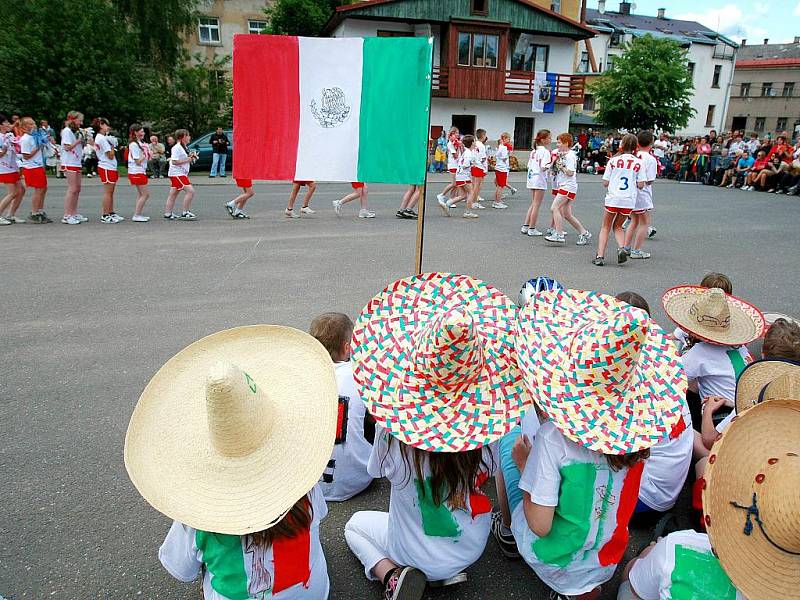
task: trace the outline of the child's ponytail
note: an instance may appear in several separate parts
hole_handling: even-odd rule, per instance
[[[535,149],[541,145],[544,145],[544,140],[550,138],[552,133],[547,129],[543,129],[538,131],[534,140],[533,145],[533,149]]]

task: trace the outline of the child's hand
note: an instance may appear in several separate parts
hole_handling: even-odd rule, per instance
[[[532,445],[527,435],[523,434],[517,438],[512,449],[512,458],[519,471],[523,471],[529,455],[532,449]]]
[[[722,397],[718,396],[710,396],[705,398],[703,408],[704,411],[709,410],[713,415],[721,407],[726,404],[726,399]]]

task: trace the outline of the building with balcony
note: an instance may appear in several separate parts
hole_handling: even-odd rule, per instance
[[[726,128],[773,135],[785,131],[800,135],[800,37],[796,37],[792,44],[769,44],[767,39],[763,44],[749,45],[744,39],[739,50],[731,93]]]
[[[456,125],[462,133],[472,133],[479,128],[485,129],[492,140],[505,131],[511,133],[516,150],[530,149],[536,130],[546,128],[557,134],[568,130],[571,105],[583,103],[584,77],[573,74],[575,42],[593,36],[592,30],[550,8],[578,12],[578,1],[547,2],[548,8],[528,0],[366,0],[339,7],[325,29],[325,34],[335,37],[412,36],[434,37],[431,136],[437,138],[441,130]],[[532,94],[535,71],[556,73],[554,113],[532,113]]]
[[[196,29],[185,38],[185,46],[190,55],[198,53],[204,58],[211,59],[215,57],[233,56],[233,35],[243,33],[260,33],[267,25],[267,18],[263,10],[272,4],[272,0],[202,0],[197,7],[198,15]],[[229,63],[227,75],[232,67]]]
[[[687,66],[693,79],[694,89],[691,105],[695,113],[685,128],[674,133],[681,135],[706,135],[712,130],[721,131],[726,119],[729,91],[733,80],[738,44],[697,22],[667,18],[666,9],[659,9],[656,16],[632,14],[632,3],[621,1],[617,12],[606,10],[606,0],[599,0],[597,9],[586,9],[586,24],[598,33],[590,42],[590,47],[581,49],[576,71],[590,77],[586,85],[591,88],[591,78],[608,70],[616,57],[622,54],[624,44],[645,35],[676,40],[687,52]],[[584,102],[575,112],[572,123],[585,126],[594,124],[596,105],[589,89]]]

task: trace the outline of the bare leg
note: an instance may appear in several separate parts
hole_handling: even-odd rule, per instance
[[[170,187],[166,202],[165,209],[165,214],[169,214],[173,213],[174,206],[179,192],[178,188]]]
[[[142,215],[142,211],[144,210],[144,207],[150,196],[149,189],[147,185],[137,185],[138,196],[135,204],[134,215]]]
[[[240,210],[243,209],[249,199],[254,196],[254,192],[252,188],[246,188],[246,190],[241,194],[234,199],[233,202]]]
[[[0,202],[0,215],[4,215],[6,211],[11,205],[17,194],[17,188],[16,183],[10,183],[6,185],[7,193]]]
[[[467,185],[463,186],[456,186],[455,190],[455,194],[450,203],[451,206],[454,206],[462,201],[466,200],[467,196],[465,193]]]
[[[183,211],[185,212],[190,210],[190,209],[194,194],[194,189],[192,185],[189,185],[182,188],[185,193],[183,201]]]
[[[64,205],[64,216],[68,216],[77,214],[77,208],[79,196],[81,189],[81,173],[73,171],[65,171],[65,176],[67,180],[68,187],[65,194]]]
[[[530,206],[526,215],[525,224],[532,228],[535,228],[541,204],[544,194],[544,190],[538,189],[534,189],[532,192],[532,201]]]
[[[568,201],[566,196],[559,194],[553,202],[552,211],[552,226],[555,231],[559,233],[563,231],[563,222],[564,218],[562,214],[562,211],[567,201]]]
[[[416,186],[412,185],[407,188],[407,189],[403,195],[399,209],[399,211],[403,211],[409,208],[410,206],[412,196],[415,194]]]
[[[570,223],[576,230],[580,234],[586,233],[588,231],[576,217],[574,216],[572,206],[573,208],[573,200],[568,200],[562,209],[562,213],[566,221]]]
[[[361,210],[367,210],[368,193],[366,185],[358,190],[360,194],[360,206]]]
[[[343,205],[351,201],[361,197],[361,190],[359,189],[352,192],[344,197],[339,201],[341,205]]]
[[[301,187],[300,185],[295,183],[293,186],[292,191],[289,198],[287,206],[287,210],[292,211],[294,207],[299,191]]]
[[[308,183],[308,189],[306,193],[303,201],[302,208],[305,208],[309,206],[312,197],[316,191],[317,187],[315,182]]]
[[[43,211],[44,205],[44,201],[47,190],[46,188],[35,188],[32,197],[32,213],[38,213]]]
[[[103,184],[102,215],[113,213],[114,211],[113,203],[114,199],[115,184],[111,183],[112,184]]]
[[[21,180],[16,183],[17,193],[16,197],[12,200],[11,205],[10,212],[10,216],[14,216],[16,212],[21,204],[27,189],[24,185]]]
[[[643,244],[648,235],[649,227],[651,222],[650,211],[640,214],[640,221],[636,234],[633,247],[638,250],[641,250]]]
[[[616,215],[616,217],[613,222],[613,228],[615,239],[617,243],[618,247],[623,247],[625,239],[625,232],[622,228],[622,224],[625,218],[620,215]]]
[[[472,212],[473,208],[473,199],[472,186],[469,182],[466,185],[462,186],[465,194],[466,202],[466,212]]]
[[[626,247],[630,247],[633,242],[636,235],[641,222],[642,214],[631,213],[631,221],[625,233],[624,244],[622,244]],[[639,246],[633,246],[637,248]]]
[[[372,569],[372,574],[379,580],[377,581],[383,582],[387,574],[392,571],[399,566],[390,560],[391,559],[386,558],[379,561]]]
[[[604,256],[607,245],[610,230],[614,221],[616,214],[604,210],[603,222],[598,237],[598,243],[597,256]]]

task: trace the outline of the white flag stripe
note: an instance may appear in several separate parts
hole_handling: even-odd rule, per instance
[[[299,136],[295,180],[341,181],[357,182],[359,146],[359,130],[362,75],[363,40],[359,38],[322,39],[300,37],[299,42],[299,63],[300,113]],[[327,116],[328,128],[319,122],[321,118],[324,122]],[[323,90],[328,90],[327,98],[323,98]],[[346,110],[346,117],[341,119]]]

